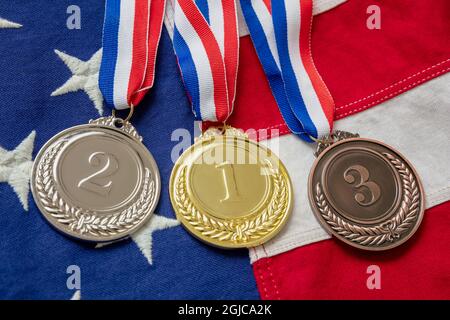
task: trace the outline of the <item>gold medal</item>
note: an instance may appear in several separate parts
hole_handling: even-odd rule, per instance
[[[324,142],[319,142],[316,154],[318,158],[314,164],[309,177],[309,197],[312,208],[320,224],[338,239],[358,248],[367,250],[378,251],[393,248],[405,242],[413,235],[420,225],[424,211],[424,193],[419,177],[410,163],[397,151],[385,144],[375,140],[360,138],[356,135],[340,131],[324,138]]]
[[[237,248],[257,246],[274,237],[284,226],[292,209],[293,202],[291,181],[284,165],[270,150],[248,139],[246,135],[235,129],[228,127],[222,131],[215,128],[208,129],[195,143],[180,156],[173,169],[170,180],[170,195],[172,204],[178,218],[187,230],[200,239],[212,245],[225,248]]]

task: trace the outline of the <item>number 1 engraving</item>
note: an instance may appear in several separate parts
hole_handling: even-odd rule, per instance
[[[368,170],[364,166],[358,165],[353,165],[346,169],[344,173],[344,178],[346,182],[353,185],[354,189],[360,190],[362,187],[366,187],[370,191],[370,195],[371,199],[367,202],[365,202],[366,198],[364,194],[360,192],[357,192],[354,197],[357,203],[362,206],[369,206],[376,202],[380,198],[381,194],[381,190],[378,184],[374,182],[369,180],[370,175]],[[359,182],[355,184],[355,177],[349,171],[356,171],[359,175]]]
[[[90,155],[88,160],[90,165],[93,167],[99,167],[100,169],[87,177],[80,180],[78,184],[78,187],[104,196],[108,195],[110,191],[112,186],[112,182],[111,180],[104,184],[98,181],[100,179],[109,177],[115,173],[119,168],[117,159],[113,155],[102,152],[95,152]]]
[[[234,170],[233,165],[226,161],[217,165],[216,166],[217,169],[222,169],[223,176],[226,194],[224,198],[219,201],[223,202],[233,202],[240,201],[240,196],[237,187],[235,174]]]

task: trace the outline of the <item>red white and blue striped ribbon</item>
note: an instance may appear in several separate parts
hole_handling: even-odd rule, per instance
[[[255,48],[276,100],[284,119],[291,131],[304,140],[309,142],[331,132],[334,113],[334,102],[326,86],[316,68],[312,59],[310,42],[311,38],[312,12],[312,0],[259,0],[240,0],[241,7]]]
[[[153,85],[154,81],[156,56],[162,28],[165,6],[165,0],[107,0],[106,4],[103,31],[103,53],[99,76],[99,86],[107,105],[112,108],[125,109],[131,106],[135,106],[142,100],[146,93]]]
[[[198,120],[217,122],[225,122],[232,112],[235,97],[238,62],[239,38],[238,34],[236,5],[235,0],[174,0],[174,29],[173,44],[185,86],[192,104],[192,110]]]

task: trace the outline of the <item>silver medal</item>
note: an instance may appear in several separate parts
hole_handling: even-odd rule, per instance
[[[159,172],[155,160],[142,143],[142,139],[130,123],[112,116],[91,120],[89,124],[72,127],[59,133],[48,141],[39,152],[33,165],[31,181],[31,187],[34,199],[43,215],[56,229],[70,236],[83,240],[98,242],[116,240],[125,237],[139,228],[150,218],[158,202],[161,188]]]

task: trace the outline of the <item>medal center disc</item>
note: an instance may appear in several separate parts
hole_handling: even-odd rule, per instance
[[[245,217],[258,211],[264,205],[270,191],[270,183],[264,166],[258,158],[258,151],[253,149],[257,146],[242,139],[216,137],[217,143],[213,143],[202,149],[202,153],[198,154],[188,172],[188,188],[193,195],[193,199],[197,199],[199,207],[217,218],[229,219]]]
[[[383,158],[378,154],[367,148],[346,148],[344,143],[341,148],[337,148],[328,160],[324,168],[322,179],[325,194],[333,208],[337,209],[344,216],[351,221],[367,224],[377,223],[385,219],[394,213],[400,201],[399,193],[400,189],[399,180],[393,167]]]
[[[99,212],[117,210],[126,205],[135,195],[142,181],[141,162],[137,154],[125,143],[113,135],[106,135],[101,132],[92,132],[78,135],[70,139],[68,144],[64,148],[55,162],[59,165],[54,166],[56,179],[70,202],[79,207]]]

